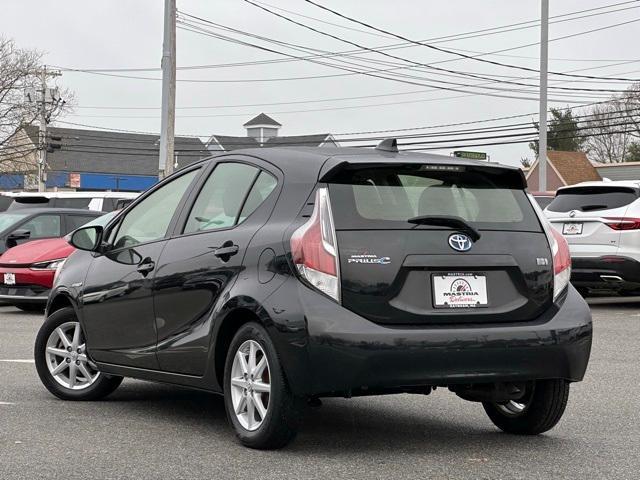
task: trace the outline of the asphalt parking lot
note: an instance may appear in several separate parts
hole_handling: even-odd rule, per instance
[[[226,421],[221,397],[171,386],[128,380],[105,401],[81,403],[63,402],[52,397],[40,383],[31,360],[33,341],[42,317],[0,306],[0,476],[2,480],[48,478],[86,479],[233,478],[494,478],[599,478],[638,479],[640,467],[640,301],[635,303],[592,305],[595,333],[591,362],[584,382],[573,385],[567,411],[557,428],[540,437],[516,437],[500,433],[486,417],[480,405],[463,401],[441,389],[429,396],[399,395],[366,398],[325,400],[322,408],[309,410],[297,440],[285,450],[270,452],[247,450],[236,443]]]

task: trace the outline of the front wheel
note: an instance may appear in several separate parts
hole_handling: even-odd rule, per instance
[[[241,327],[231,342],[225,363],[224,390],[225,407],[228,419],[241,443],[247,447],[259,449],[278,449],[289,443],[296,435],[299,416],[299,401],[292,395],[283,372],[278,354],[265,329],[257,323],[250,322]]]
[[[557,379],[536,381],[525,394],[522,399],[509,401],[505,403],[483,402],[484,409],[491,420],[498,428],[508,433],[526,435],[536,435],[548,431],[556,425],[564,413],[568,399],[569,391],[569,383],[564,380]]]
[[[113,392],[122,382],[122,377],[106,375],[99,371],[97,367],[87,355],[84,337],[81,326],[77,319],[73,308],[68,307],[54,312],[44,322],[37,335],[34,352],[36,369],[43,384],[53,395],[65,400],[93,400],[101,398]]]

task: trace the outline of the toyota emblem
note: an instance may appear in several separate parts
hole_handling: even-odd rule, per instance
[[[472,245],[472,240],[465,234],[457,233],[449,236],[448,242],[451,248],[457,251],[465,252],[471,249]]]

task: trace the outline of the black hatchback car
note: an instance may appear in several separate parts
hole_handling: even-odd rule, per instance
[[[507,433],[537,434],[554,427],[564,412],[571,383],[583,379],[590,354],[592,328],[589,308],[569,283],[570,259],[566,242],[544,220],[518,168],[441,156],[398,152],[392,141],[376,149],[274,148],[228,152],[186,167],[152,188],[116,216],[106,227],[90,226],[75,231],[70,240],[78,249],[59,272],[35,346],[36,367],[43,383],[55,396],[70,400],[98,399],[114,391],[124,376],[163,382],[224,394],[228,419],[244,446],[275,449],[288,443],[295,435],[303,406],[322,397],[409,393],[425,394],[444,386],[465,400],[481,402],[492,422]]]

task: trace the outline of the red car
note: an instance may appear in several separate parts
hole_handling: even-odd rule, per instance
[[[57,269],[75,249],[63,238],[51,238],[47,239],[36,240],[16,246],[6,251],[0,258],[0,300],[5,304],[13,305],[22,310],[29,311],[39,311],[44,309],[54,278]]]

